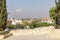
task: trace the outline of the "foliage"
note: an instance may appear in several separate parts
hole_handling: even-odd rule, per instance
[[[31,22],[33,23],[29,23],[30,28],[32,29],[36,27],[36,22]]]
[[[24,29],[25,26],[21,24],[16,24],[15,27],[16,28]]]
[[[52,7],[49,11],[51,19],[53,19],[55,22],[56,18],[55,20],[56,16],[55,11],[55,7]]]
[[[49,23],[45,22],[41,23],[41,26],[49,26]]]
[[[4,31],[5,30],[1,31],[0,30],[0,35],[8,34]]]
[[[53,24],[50,24],[46,22],[33,22],[29,24],[30,28],[35,28],[40,27],[49,26],[53,26]]]
[[[11,29],[15,29],[15,25],[9,25],[8,27]]]
[[[6,5],[6,0],[2,0],[1,4],[2,2],[1,6],[0,13],[0,29],[1,27],[3,31],[6,27],[7,17]]]
[[[23,23],[23,25],[27,26],[28,24],[27,20],[24,20]]]
[[[9,25],[8,27],[12,29],[24,29],[25,26],[21,24],[17,24],[15,25]]]

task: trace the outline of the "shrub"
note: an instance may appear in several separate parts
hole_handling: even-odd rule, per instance
[[[32,29],[36,27],[36,23],[34,22],[30,23],[29,24],[30,28]]]
[[[16,28],[24,29],[25,26],[21,24],[16,24],[15,27]]]
[[[11,29],[15,29],[15,25],[9,25],[8,27]]]
[[[9,25],[8,27],[11,29],[24,29],[25,26],[21,24],[17,24],[15,25]]]
[[[49,26],[49,23],[45,22],[41,23],[41,26]]]
[[[29,24],[30,28],[34,28],[46,26],[53,26],[53,24],[50,24],[46,22],[33,22]]]
[[[1,31],[0,30],[0,35],[8,34],[4,31],[5,30]]]

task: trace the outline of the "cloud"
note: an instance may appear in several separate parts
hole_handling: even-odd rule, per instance
[[[19,10],[17,7],[16,12],[24,12],[24,10],[20,9]]]

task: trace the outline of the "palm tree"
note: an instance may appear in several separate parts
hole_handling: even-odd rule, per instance
[[[6,0],[0,0],[0,27],[1,29],[5,29],[6,28],[7,16],[6,4]]]

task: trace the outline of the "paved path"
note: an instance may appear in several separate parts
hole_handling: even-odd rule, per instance
[[[22,36],[21,35],[17,36],[13,36],[6,39],[4,40],[60,40],[59,38],[57,38],[53,39],[49,38],[49,36],[45,34],[43,35],[28,35],[30,36],[26,35]]]
[[[57,30],[57,29],[52,30],[54,29],[50,27],[47,28],[47,27],[43,28],[37,29],[30,30],[32,29],[26,30],[14,30],[10,32],[13,33],[14,36],[12,36],[4,40],[60,40],[60,29]]]
[[[46,35],[27,35],[21,36],[22,35],[18,36],[13,36],[9,38],[5,39],[8,40],[49,40],[48,36]]]

